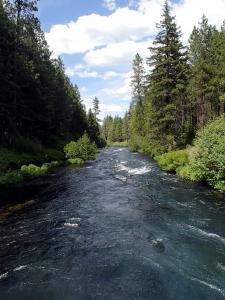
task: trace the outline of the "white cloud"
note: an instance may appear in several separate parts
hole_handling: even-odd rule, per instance
[[[209,23],[217,26],[219,29],[225,18],[225,0],[187,0],[183,0],[181,3],[174,4],[172,14],[176,15],[176,19],[179,26],[180,26],[183,33],[183,38],[186,43],[191,33],[194,26],[197,26],[204,13],[209,20]]]
[[[121,105],[111,104],[106,104],[102,103],[101,105],[100,103],[100,108],[101,112],[107,113],[112,112],[123,112],[124,110],[124,109]]]
[[[85,65],[79,64],[78,65],[74,65],[76,66],[66,68],[66,74],[71,77],[76,76],[80,77],[81,78],[86,78],[90,77],[95,78],[100,78],[104,80],[106,80],[118,78],[127,78],[127,74],[130,74],[130,72],[123,73],[123,72],[108,71],[101,73],[89,69],[91,68]]]
[[[104,67],[109,66],[127,65],[131,65],[132,62],[136,53],[140,53],[144,57],[146,57],[150,54],[148,49],[151,45],[153,41],[138,42],[126,40],[118,43],[110,44],[103,48],[90,51],[83,57],[87,65],[92,66]]]
[[[108,10],[112,11],[116,9],[116,1],[114,0],[103,0],[103,6],[107,8]]]
[[[93,78],[97,78],[99,76],[98,72],[94,71],[89,72],[85,70],[85,71],[78,72],[75,74],[81,78],[86,78],[90,77]]]
[[[194,26],[198,25],[198,23],[203,15],[204,13],[209,20],[209,23],[215,25],[219,28],[225,18],[224,12],[225,10],[225,0],[181,0],[175,3],[170,3],[172,14],[176,16],[176,20],[179,27],[180,25],[183,36],[183,41],[187,42],[190,35]],[[154,22],[159,22],[162,12],[162,7],[165,0],[139,0],[139,6],[138,11],[143,13],[151,19],[151,16],[156,16],[157,18]],[[153,23],[151,26],[155,26]]]
[[[96,47],[100,47],[111,44],[121,42],[125,40],[137,41],[143,38],[155,33],[155,26],[153,26],[156,20],[155,16],[151,16],[151,18],[141,12],[124,7],[126,8],[119,8],[109,16],[103,16],[95,14],[79,17],[76,22],[72,21],[65,25],[55,25],[51,27],[50,32],[46,33],[46,38],[51,49],[54,53],[55,56],[63,54],[85,53],[87,51],[95,49]]]
[[[156,32],[155,24],[159,21],[162,13],[162,6],[165,0],[129,0],[130,7],[119,8],[108,16],[104,16],[97,14],[93,14],[79,17],[76,21],[72,21],[65,25],[55,25],[51,27],[50,32],[46,33],[46,38],[55,56],[65,53],[69,54],[80,53],[84,53],[87,51],[93,50],[99,47],[108,46],[111,44],[120,43],[124,41],[140,41],[144,38],[154,36]],[[220,26],[224,18],[225,4],[225,0],[184,0],[172,4],[172,13],[177,16],[177,21],[181,28],[184,34],[184,38],[187,40],[193,26],[197,24],[204,13],[209,19],[210,23]],[[114,1],[110,0],[105,1],[111,8],[115,8]],[[139,3],[137,9],[132,9],[137,3]]]
[[[99,116],[102,121],[107,115],[121,115],[121,117],[124,113],[129,107],[128,105],[108,104],[103,103],[101,104],[100,105],[100,114]]]
[[[99,93],[100,93],[100,97],[111,98],[115,98],[120,100],[121,101],[130,101],[131,99],[131,79],[132,73],[131,71],[129,72],[120,74],[121,79],[119,85],[118,82],[114,85],[110,87],[106,87],[101,89]]]

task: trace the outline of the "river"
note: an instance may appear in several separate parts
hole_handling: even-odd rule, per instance
[[[225,299],[225,203],[221,195],[210,190],[203,186],[183,181],[175,176],[163,173],[154,162],[140,154],[131,153],[125,148],[114,147],[104,150],[97,155],[97,159],[80,168],[69,167],[54,175],[48,185],[36,191],[22,209],[3,215],[0,225],[0,300],[7,300],[60,300],[90,300],[94,299],[105,300],[160,299],[164,300],[175,299],[181,300],[192,299]]]

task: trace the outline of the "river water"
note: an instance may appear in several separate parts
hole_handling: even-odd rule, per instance
[[[52,300],[87,300],[98,299],[102,300],[163,299],[198,299],[225,299],[225,203],[222,196],[202,186],[186,182],[174,176],[163,173],[154,162],[139,154],[131,153],[125,148],[108,148],[99,153],[96,160],[80,168],[69,167],[52,178],[48,186],[41,188],[35,193],[27,206],[20,210],[6,216],[0,223],[0,300],[17,300]]]

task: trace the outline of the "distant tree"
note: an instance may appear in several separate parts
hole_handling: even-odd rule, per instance
[[[99,107],[100,102],[98,98],[96,96],[93,100],[93,112],[95,115],[97,119],[98,114],[99,116],[100,110],[100,105]]]
[[[131,78],[132,95],[133,101],[132,100],[133,105],[137,105],[135,104],[141,105],[143,104],[143,100],[145,95],[145,71],[142,57],[137,53],[133,61],[133,74]]]

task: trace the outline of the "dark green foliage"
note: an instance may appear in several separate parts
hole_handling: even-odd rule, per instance
[[[64,158],[64,154],[60,151],[55,149],[45,149],[44,151],[44,155],[45,161],[49,162],[54,161],[63,161],[65,157]]]
[[[60,58],[56,59],[51,59],[50,53],[38,20],[35,15],[37,10],[36,1],[26,0],[16,0],[12,1],[5,1],[5,5],[0,4],[0,79],[1,83],[0,98],[0,142],[4,147],[17,149],[17,151],[31,153],[37,152],[39,145],[50,148],[58,148],[59,141],[64,144],[69,140],[73,138],[79,138],[88,128],[87,117],[80,96],[77,86],[73,86],[69,79],[65,74],[64,66]]]
[[[22,137],[16,139],[14,148],[16,152],[22,153],[37,154],[41,153],[43,151],[43,147],[39,141],[35,141],[28,138]]]
[[[0,174],[0,186],[7,186],[16,185],[22,183],[24,181],[24,177],[22,173],[19,171],[15,171],[11,172],[8,172],[4,174]]]
[[[105,143],[102,137],[101,138],[100,130],[100,126],[99,126],[97,118],[95,113],[93,113],[91,109],[90,109],[88,113],[87,120],[88,118],[88,133],[90,137],[91,140],[99,147],[104,147],[105,145]]]
[[[94,159],[95,155],[97,152],[97,148],[94,142],[91,142],[91,141],[87,134],[84,134],[81,138],[76,141],[73,141],[68,144],[64,147],[64,150],[66,158],[71,159],[76,159],[78,158],[83,160],[84,161],[90,160]]]

